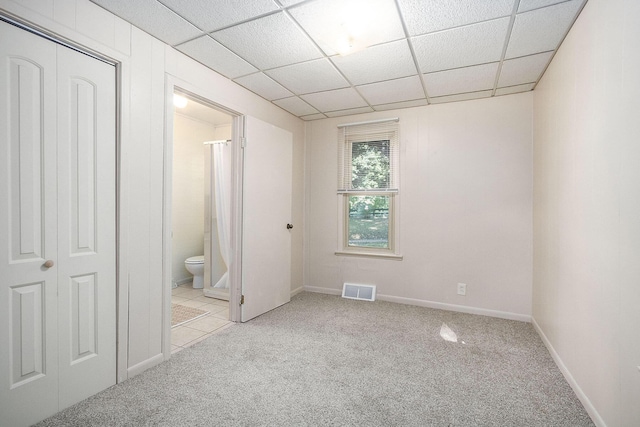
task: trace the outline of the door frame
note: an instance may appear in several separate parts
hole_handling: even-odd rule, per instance
[[[127,366],[128,358],[128,277],[126,271],[127,260],[125,248],[127,240],[125,230],[127,226],[125,214],[123,178],[123,166],[124,162],[122,146],[123,134],[128,129],[123,129],[123,115],[129,110],[129,105],[126,99],[122,96],[123,86],[127,84],[129,73],[129,65],[125,57],[115,51],[106,54],[58,34],[44,26],[39,25],[5,9],[0,9],[0,20],[57,44],[73,50],[114,67],[115,79],[115,171],[115,230],[115,290],[116,308],[115,319],[116,341],[115,339],[116,365],[114,374],[116,383],[122,382],[128,378]]]
[[[230,321],[239,322],[241,314],[240,310],[242,266],[242,204],[243,148],[245,115],[212,100],[216,97],[215,92],[199,87],[170,74],[166,73],[165,84],[165,115],[163,181],[163,230],[162,234],[163,266],[163,350],[165,361],[171,357],[171,300],[172,278],[172,229],[173,143],[174,114],[173,101],[173,93],[177,92],[208,106],[232,116],[232,152],[230,204],[230,241],[231,251],[228,269],[229,275],[229,309]]]

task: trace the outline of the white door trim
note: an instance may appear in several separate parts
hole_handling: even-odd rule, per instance
[[[241,142],[244,136],[244,117],[241,113],[213,101],[216,97],[214,92],[194,85],[168,73],[165,79],[165,114],[163,184],[163,216],[162,220],[163,228],[162,238],[163,254],[163,313],[162,317],[163,337],[163,349],[164,359],[169,360],[171,353],[171,325],[172,247],[171,241],[173,162],[173,95],[175,91],[181,92],[188,96],[214,108],[233,116],[232,131],[233,162],[231,172],[233,177],[231,185],[231,198],[230,241],[232,253],[230,258],[229,275],[230,288],[229,299],[230,321],[240,321],[241,276],[242,208],[242,167],[243,163]]]

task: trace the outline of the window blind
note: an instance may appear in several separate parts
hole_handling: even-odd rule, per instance
[[[338,133],[338,193],[363,192],[397,192],[399,177],[398,163],[399,153],[398,119],[390,119],[371,122],[357,123],[339,126]]]

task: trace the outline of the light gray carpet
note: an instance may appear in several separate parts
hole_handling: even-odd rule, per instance
[[[292,299],[291,303],[244,324],[235,325],[192,347],[175,354],[171,360],[74,406],[42,422],[39,426],[417,426],[593,426],[590,418],[554,363],[532,326],[526,323],[382,302],[360,302],[322,294],[302,293]]]

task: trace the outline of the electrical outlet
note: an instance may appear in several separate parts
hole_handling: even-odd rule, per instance
[[[462,296],[466,295],[466,284],[462,283],[458,283],[457,286],[457,294]]]

